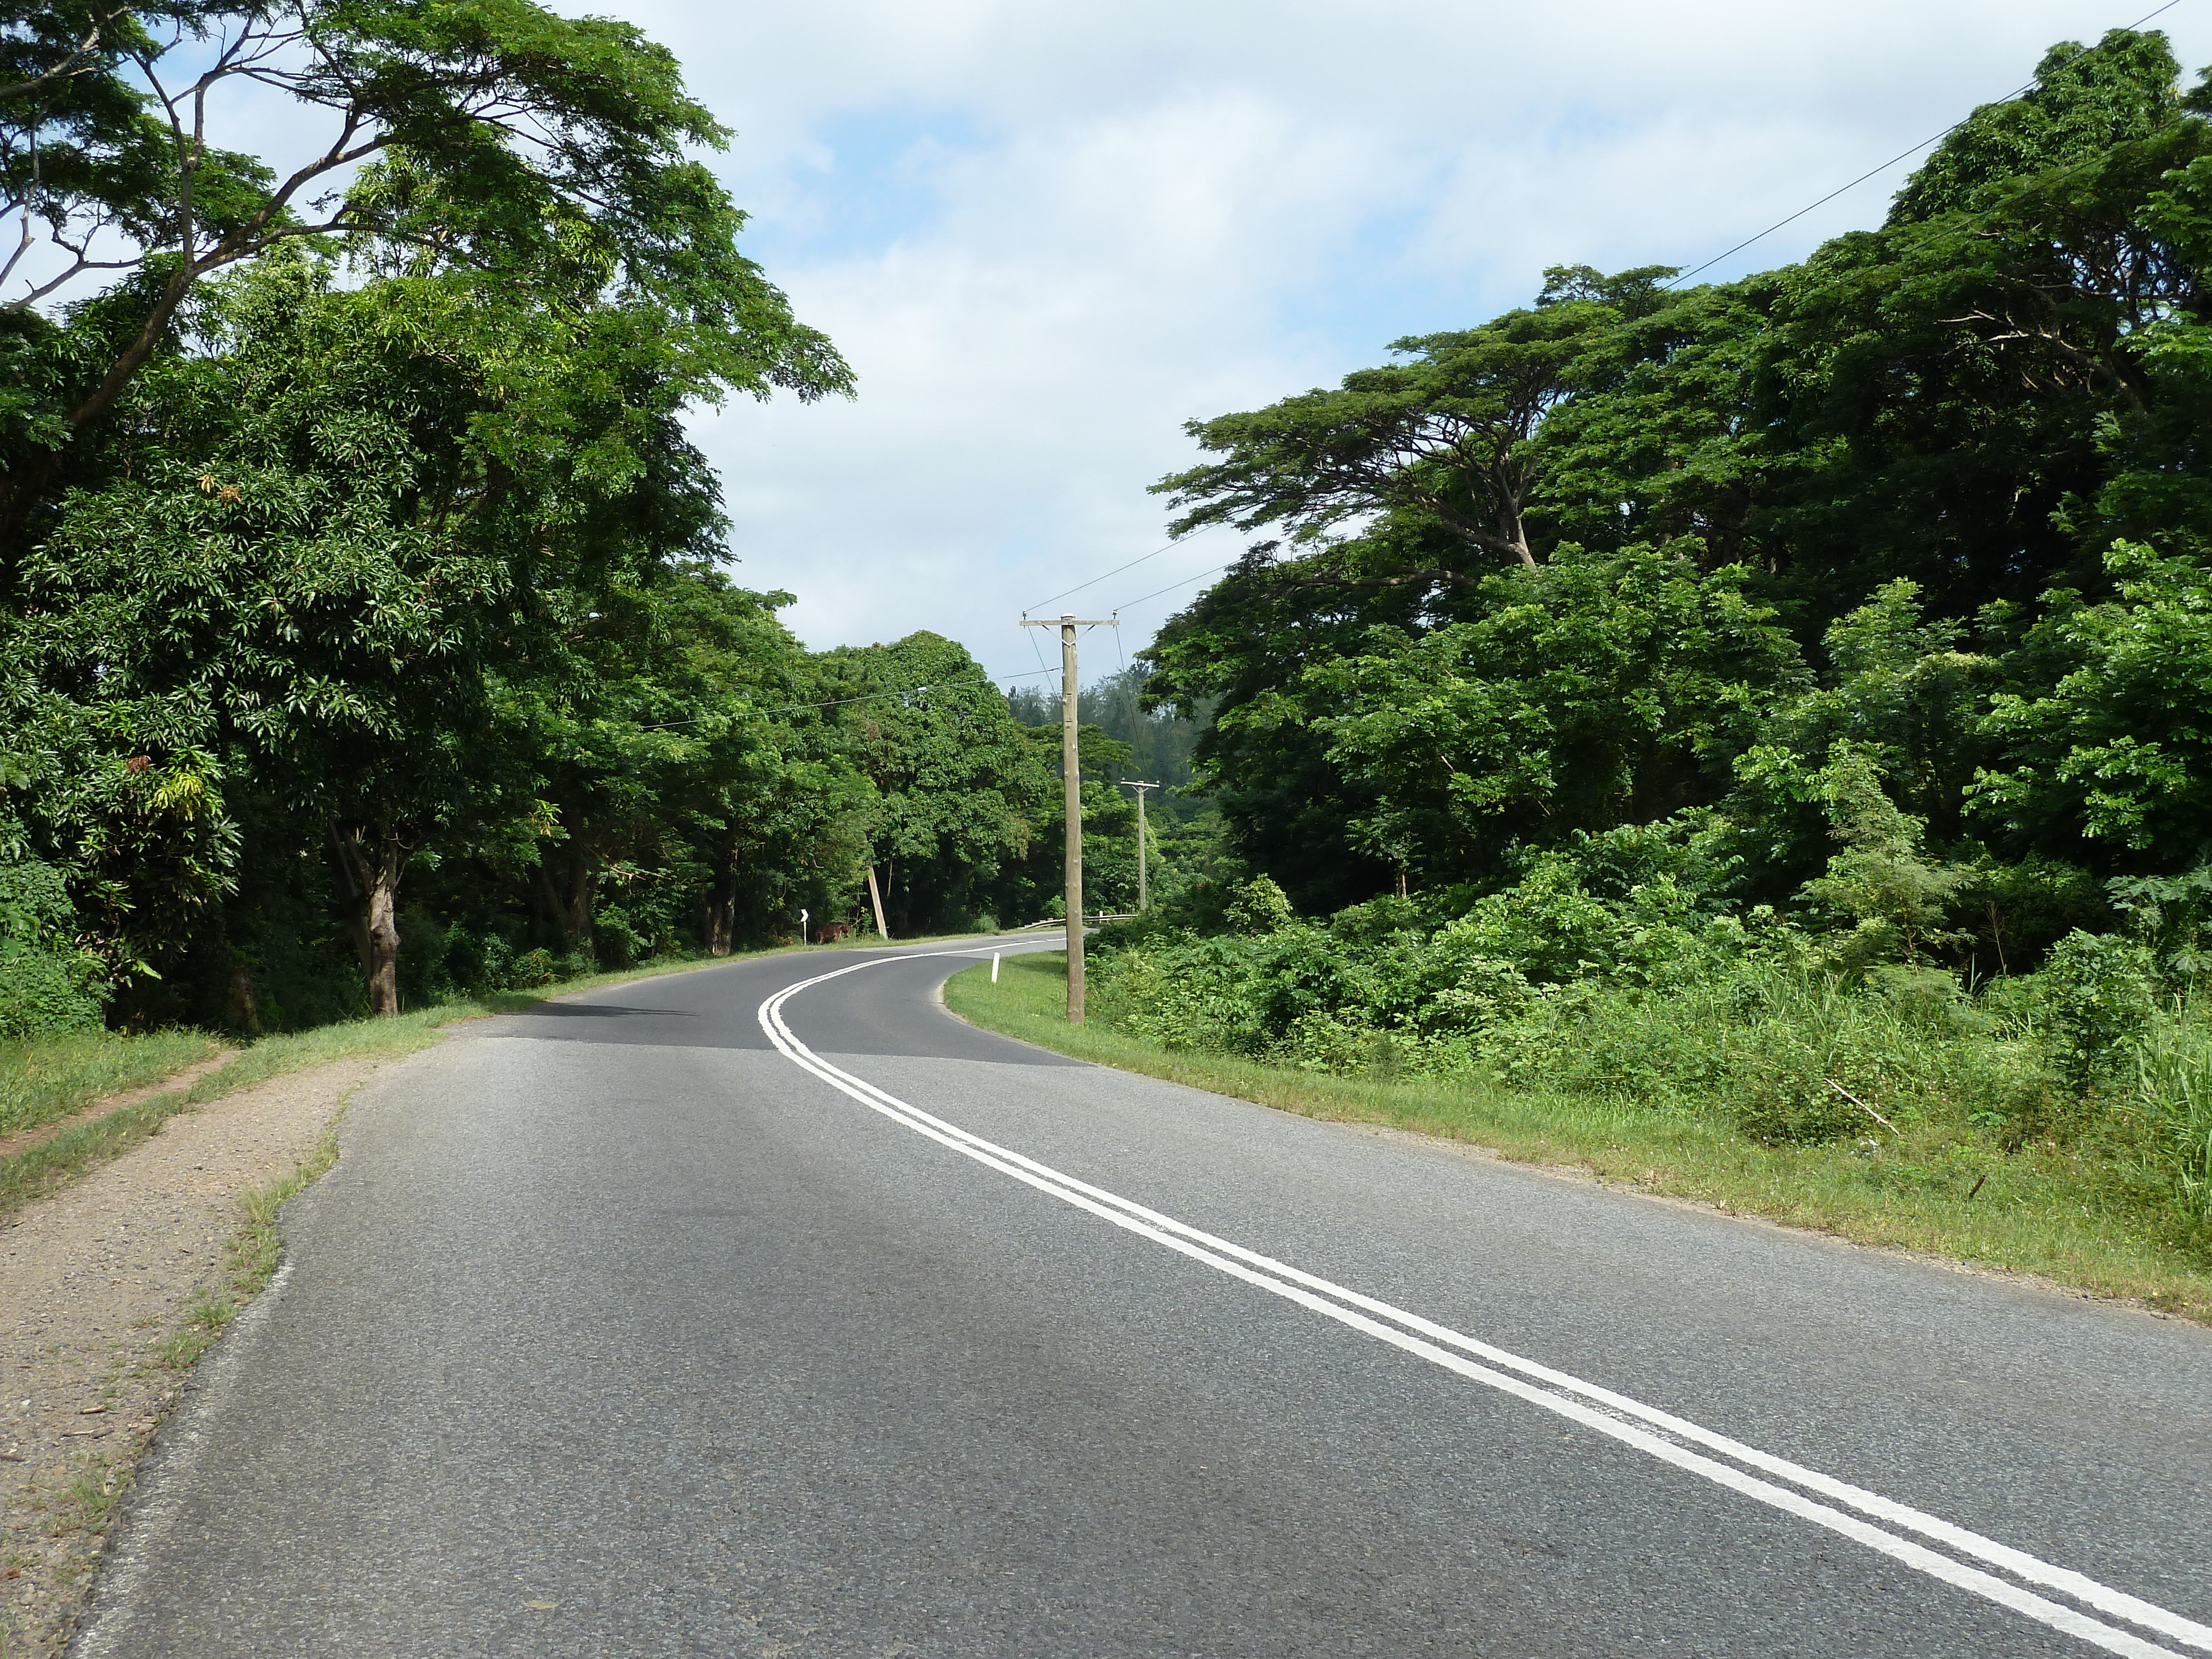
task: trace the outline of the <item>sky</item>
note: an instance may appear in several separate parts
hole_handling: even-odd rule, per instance
[[[1262,405],[1383,360],[1394,338],[1474,324],[1533,298],[1550,264],[1697,265],[2028,80],[2045,48],[2135,22],[2160,0],[1857,0],[1853,3],[1443,0],[809,0],[803,5],[649,0],[559,0],[564,8],[623,15],[677,53],[692,90],[738,136],[714,162],[751,220],[744,246],[856,369],[857,398],[805,406],[790,398],[702,412],[694,432],[721,476],[739,581],[797,596],[785,617],[811,647],[893,640],[925,629],[962,641],[1002,683],[1052,663],[1047,636],[1018,626],[1024,609],[1123,619],[1085,638],[1085,679],[1121,667],[1240,545],[1233,531],[1212,530],[1059,601],[1054,595],[1166,545],[1164,505],[1146,487],[1198,459],[1185,421]],[[1707,273],[1721,279],[1798,259],[1826,236],[1879,222],[1907,162],[1807,216]],[[2181,0],[2158,17],[2185,65],[2212,63],[2212,0]]]

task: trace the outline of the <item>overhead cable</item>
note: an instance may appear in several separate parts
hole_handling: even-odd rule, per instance
[[[1206,578],[1232,568],[1240,561],[1232,561],[1208,569],[1116,607],[1117,612],[1119,609],[1130,608]]]
[[[1065,598],[1069,597],[1112,576],[1134,568],[1181,545],[1190,538],[1186,536],[1172,541],[1161,548],[1087,580],[1084,583],[1033,604],[1024,611],[1024,616]],[[1208,525],[1191,532],[1194,536],[1218,526]]]
[[[1677,275],[1661,286],[1669,289],[1704,272],[1923,149],[1941,141],[1973,118],[1972,112],[1931,137],[1923,140],[1784,219],[1689,270]],[[2169,0],[2128,27],[2130,33],[2180,3],[2180,0]],[[2035,88],[2042,78],[2039,76],[1995,103],[2007,103]],[[2068,58],[2058,68],[2068,67],[2101,48],[2101,41]]]

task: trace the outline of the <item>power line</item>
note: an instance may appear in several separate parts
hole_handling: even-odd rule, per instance
[[[1087,580],[1084,583],[1033,604],[1024,611],[1024,615],[1082,591],[1113,575],[1134,568],[1182,544],[1190,536],[1178,538],[1142,556]],[[1191,532],[1191,536],[1205,533],[1218,525],[1208,525]]]
[[[1974,118],[1972,111],[1969,114],[1805,207],[1690,270],[1677,275],[1661,286],[1670,289],[1739,252],[1950,135]],[[2128,27],[2130,33],[2179,3],[2179,0],[2169,0]],[[2039,76],[1996,102],[2008,102],[2035,88],[2041,79]],[[2066,68],[2101,48],[2101,44],[2085,47],[2057,67]]]
[[[1151,599],[1233,568],[1239,561],[1232,561],[1196,574],[1180,581],[1131,601],[1126,602],[1115,609],[1133,608]]]

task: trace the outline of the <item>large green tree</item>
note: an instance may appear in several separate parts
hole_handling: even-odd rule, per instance
[[[892,644],[833,650],[818,659],[817,689],[848,753],[877,791],[870,845],[891,927],[900,933],[957,928],[987,903],[1001,873],[1027,856],[1060,795],[1042,750],[1012,718],[1004,696],[963,647],[933,634],[920,633]]]
[[[98,454],[97,435],[127,386],[183,325],[182,307],[205,278],[289,240],[337,238],[376,270],[471,268],[493,289],[544,285],[642,307],[689,356],[720,359],[720,379],[750,390],[783,385],[808,396],[845,383],[845,368],[821,337],[795,325],[781,297],[734,245],[744,219],[694,151],[726,143],[728,135],[685,89],[673,57],[626,23],[564,15],[526,0],[176,0],[143,7],[62,0],[0,10],[0,200],[26,228],[44,229],[46,258],[10,260],[0,293],[0,345],[9,359],[0,484],[0,560],[17,557],[64,483]],[[223,146],[222,128],[252,125],[293,146],[273,157]],[[118,272],[114,287],[52,319],[36,307]],[[287,118],[267,120],[272,98]]]
[[[2008,847],[2105,868],[2122,840],[2132,870],[2160,870],[2200,855],[2163,801],[2185,799],[2186,710],[2167,712],[2132,750],[2081,705],[2102,604],[2125,565],[2128,615],[2166,644],[2176,695],[2187,705],[2196,679],[2164,600],[2212,545],[2202,443],[2212,410],[2205,274],[2212,231],[2212,92],[2184,93],[2163,36],[2118,30],[2092,48],[2055,46],[2028,97],[1975,111],[1907,184],[1884,227],[1832,240],[1801,264],[1723,286],[1669,292],[1653,272],[1553,271],[1538,304],[1477,328],[1399,343],[1404,360],[1261,410],[1191,425],[1214,459],[1162,481],[1184,528],[1224,521],[1266,538],[1159,635],[1150,695],[1187,708],[1219,700],[1197,760],[1239,853],[1310,908],[1334,907],[1388,885],[1397,871],[1507,872],[1516,846],[1723,799],[1771,857],[1762,878],[1787,893],[1825,866],[1840,754],[1936,843],[1957,848],[2002,823]],[[1647,556],[1664,545],[1687,593],[1727,582],[1758,628],[1681,635],[1656,589],[1534,578]],[[2120,538],[2168,560],[2157,580],[2106,556]],[[1499,607],[1499,564],[1529,580],[1528,608]],[[1814,680],[1793,693],[1778,645],[1786,629]],[[2156,652],[2112,654],[2109,674],[2142,675]],[[1966,811],[1977,767],[1992,775],[1984,816]],[[1623,674],[1643,637],[1664,669]]]
[[[1547,416],[1603,367],[1590,350],[1614,325],[1656,305],[1666,268],[1653,267],[1607,278],[1584,268],[1554,269],[1537,304],[1472,329],[1401,339],[1391,349],[1404,361],[1352,374],[1337,390],[1317,389],[1255,412],[1191,422],[1186,428],[1204,449],[1224,458],[1174,476],[1154,487],[1185,510],[1172,527],[1176,535],[1219,522],[1249,531],[1280,526],[1297,544],[1322,539],[1335,526],[1383,513],[1436,527],[1463,556],[1425,568],[1345,580],[1465,580],[1462,563],[1537,562],[1526,517],[1543,470],[1534,440]]]
[[[327,262],[269,255],[203,310],[196,349],[163,356],[135,385],[142,414],[111,480],[71,495],[56,534],[28,560],[18,638],[38,641],[44,684],[94,708],[169,696],[209,712],[218,749],[330,848],[358,903],[357,929],[373,1009],[396,1006],[398,889],[409,857],[431,836],[486,832],[534,798],[536,756],[500,743],[494,686],[580,673],[578,631],[597,594],[653,580],[671,559],[712,552],[720,530],[714,480],[678,424],[685,404],[726,387],[736,366],[723,349],[693,355],[654,326],[658,308],[642,297],[498,290],[466,270],[384,277],[361,288],[339,287]],[[758,363],[747,391],[766,383],[773,364]]]

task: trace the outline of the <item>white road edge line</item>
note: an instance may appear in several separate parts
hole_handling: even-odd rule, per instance
[[[776,1051],[839,1091],[918,1133],[1116,1225],[1462,1376],[1534,1403],[1723,1486],[1841,1534],[1920,1571],[2113,1653],[2148,1659],[2179,1659],[2170,1650],[1859,1519],[1693,1451],[1678,1443],[1685,1440],[1925,1537],[2175,1641],[2212,1652],[2212,1627],[1904,1504],[1754,1448],[1601,1387],[1518,1356],[1216,1237],[993,1143],[922,1110],[824,1060],[797,1039],[782,1019],[781,1006],[799,991],[882,963],[979,954],[957,949],[877,957],[787,986],[760,1005],[758,1021]]]

